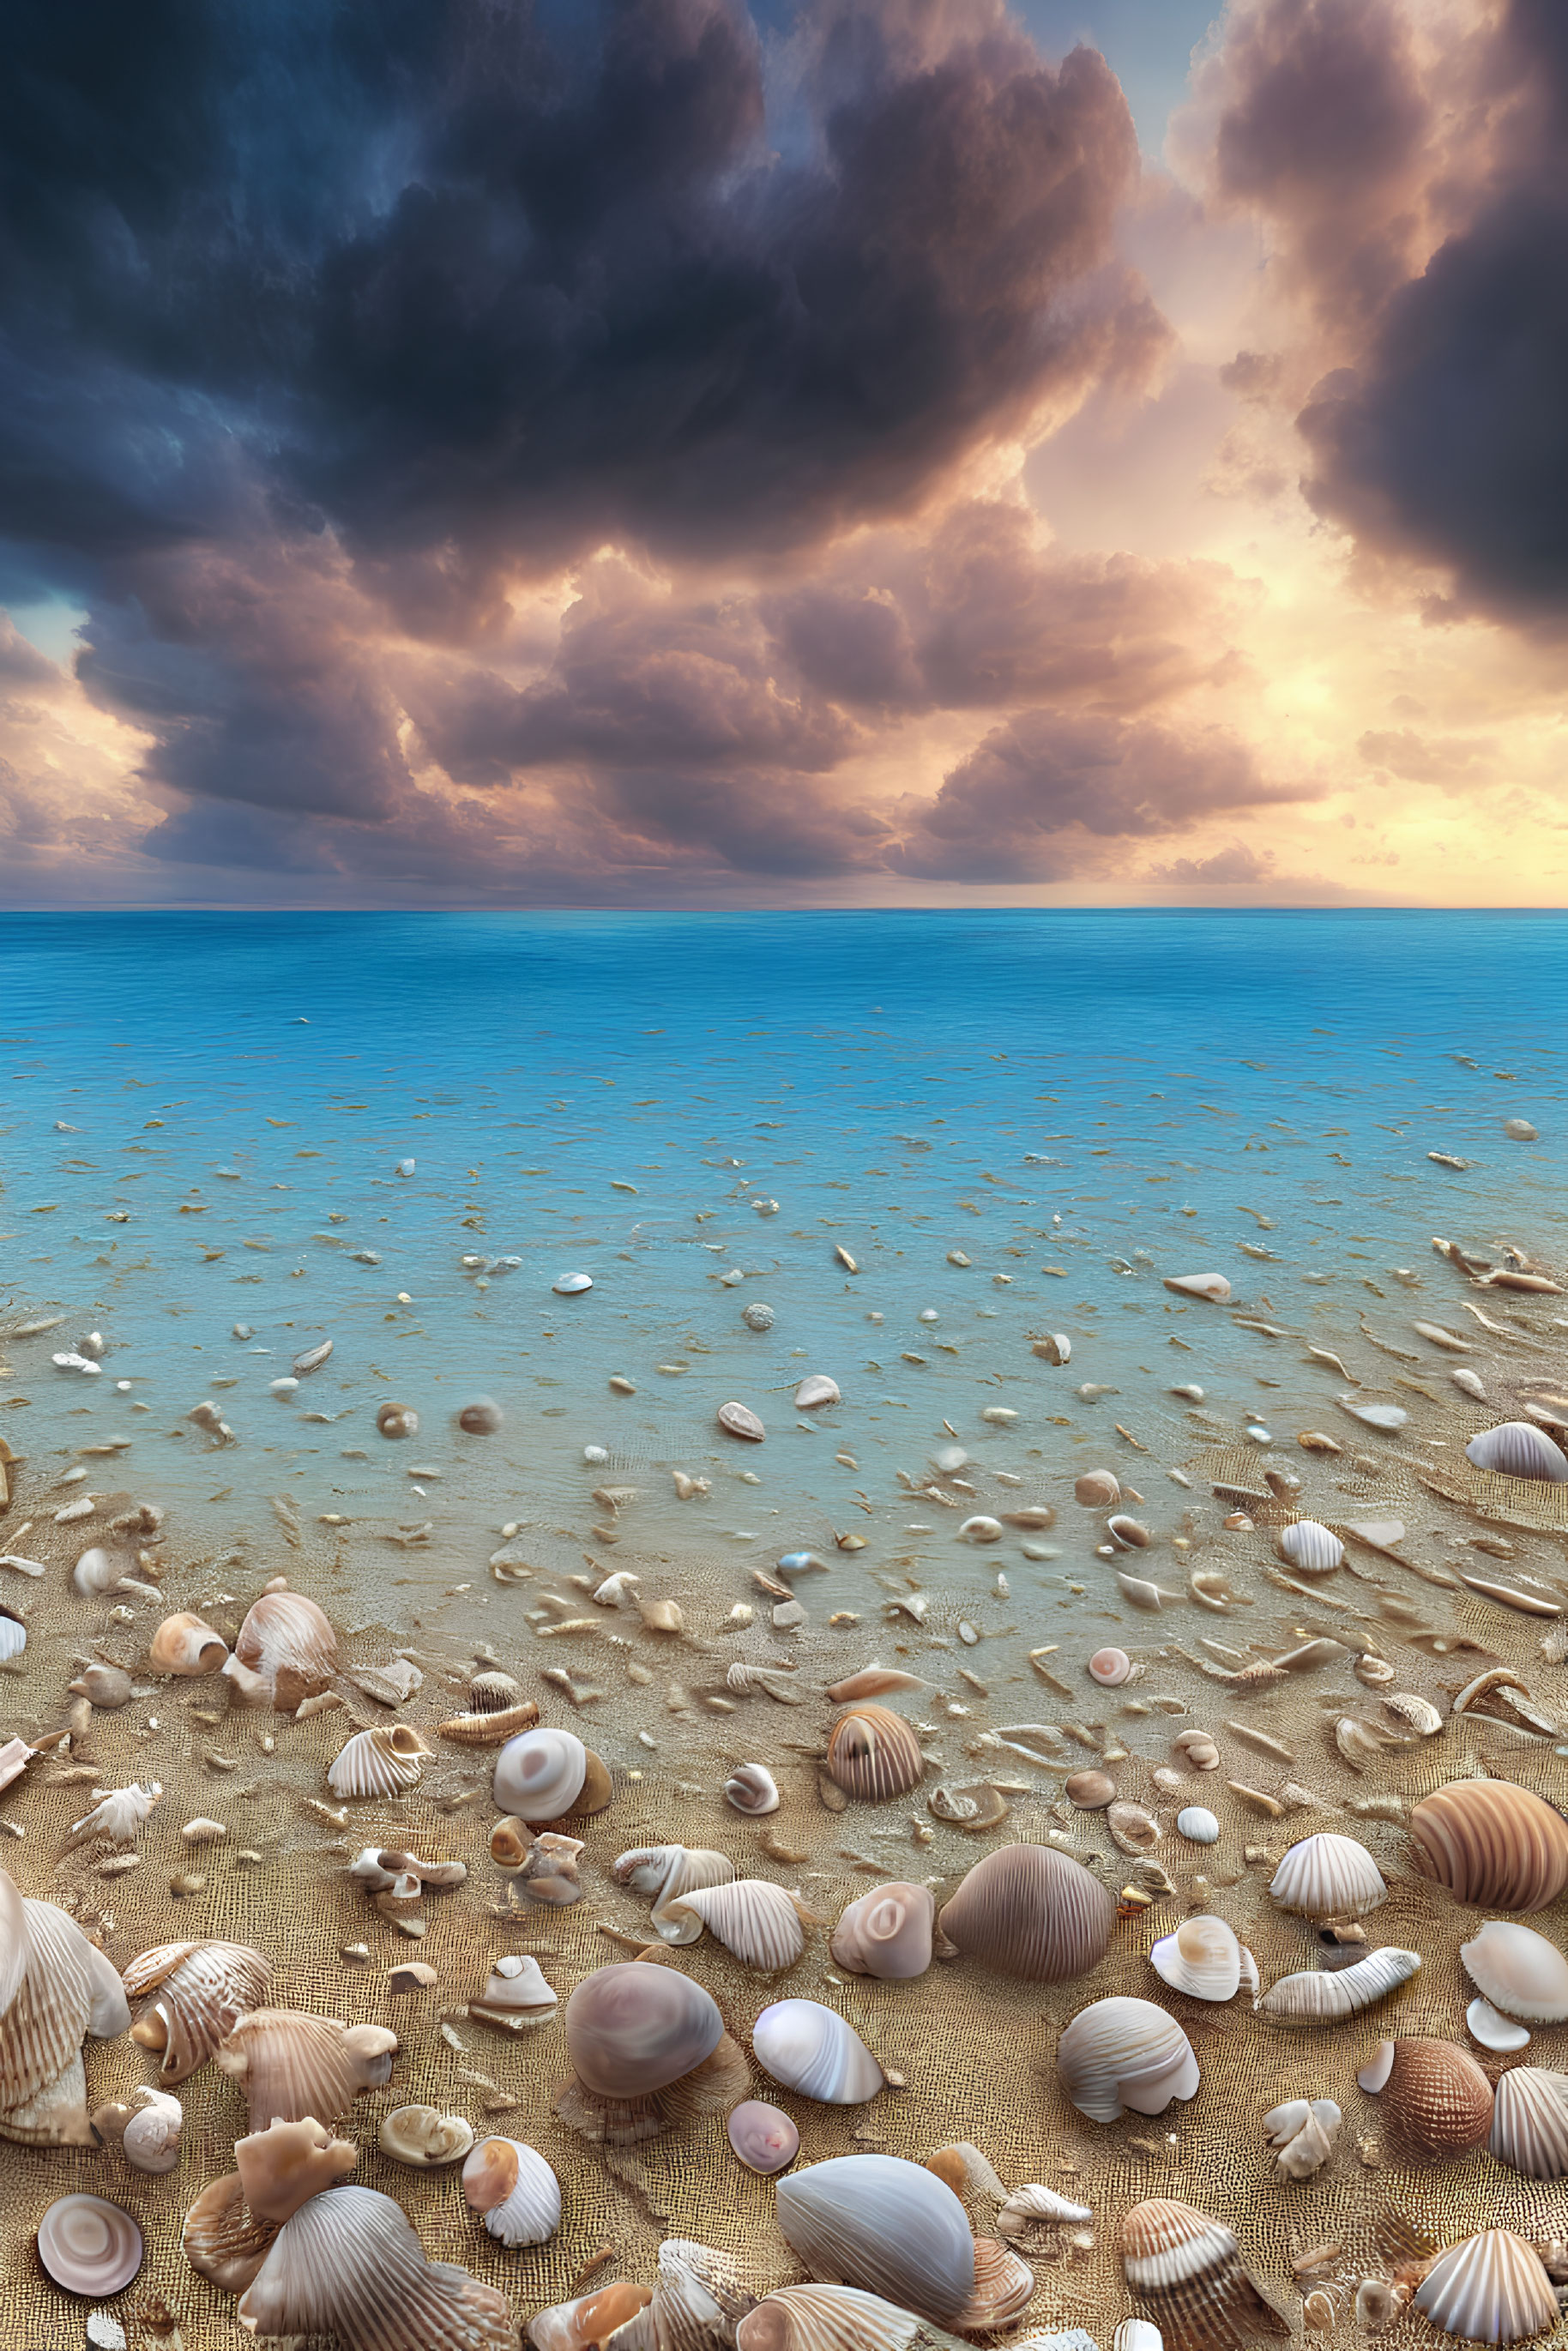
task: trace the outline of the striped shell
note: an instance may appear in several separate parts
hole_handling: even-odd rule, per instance
[[[1129,2292],[1150,2303],[1163,2334],[1175,2351],[1212,2351],[1247,2345],[1260,2335],[1288,2335],[1290,2326],[1257,2287],[1241,2259],[1234,2233],[1222,2223],[1182,2202],[1162,2199],[1145,2201],[1126,2210],[1117,2227],[1114,2241]]]
[[[747,1879],[690,1891],[666,1904],[659,1931],[664,1940],[678,1944],[693,1941],[705,1927],[743,1964],[762,1973],[774,1973],[793,1965],[804,1949],[805,1934],[797,1902],[781,1887],[768,1880]]]
[[[128,2031],[130,2016],[120,1978],[69,1914],[52,1904],[23,1897],[7,1874],[0,1870],[0,1996],[5,2002],[0,2020],[0,2137],[35,2145],[93,2145],[80,2053],[84,2036],[111,2037]]]
[[[1281,1909],[1320,1921],[1359,1918],[1385,1900],[1388,1889],[1370,1852],[1355,1840],[1332,1833],[1317,1833],[1296,1843],[1284,1855],[1270,1886],[1270,1895]]]
[[[236,2309],[241,2328],[262,2336],[331,2336],[356,2351],[516,2351],[517,2333],[505,2296],[453,2263],[430,2263],[409,2220],[392,2199],[350,2182],[310,2199],[283,2226]]]
[[[513,1702],[497,1710],[475,1708],[446,1719],[437,1726],[438,1735],[455,1743],[476,1747],[498,1746],[538,1723],[538,1708],[536,1701],[519,1697]]]
[[[1280,1980],[1254,2003],[1254,2010],[1286,2023],[1335,2022],[1375,2004],[1419,1971],[1422,1963],[1419,1953],[1385,1946],[1350,1966],[1340,1970],[1293,1973]]]
[[[753,2024],[753,2053],[766,2072],[785,2087],[825,2104],[856,2105],[873,2098],[884,2085],[883,2073],[854,2029],[837,2012],[814,2001],[792,1998],[765,2007]]]
[[[1082,1865],[1052,1847],[1021,1843],[995,1848],[970,1869],[938,1917],[938,1930],[963,1954],[1002,1973],[1042,1982],[1068,1980],[1086,1973],[1103,1959],[1115,1915],[1114,1898]]]
[[[252,2132],[265,2131],[274,2120],[331,2122],[347,2115],[360,2094],[387,2084],[399,2039],[391,2030],[368,2024],[347,2026],[338,2020],[300,2011],[261,2009],[244,2016],[214,2053],[219,2069],[245,2085]]]
[[[1516,1922],[1490,1920],[1460,1950],[1461,1962],[1484,1998],[1501,2013],[1532,2023],[1554,2023],[1568,2020],[1568,1958],[1547,1938]]]
[[[535,2312],[527,2324],[527,2339],[536,2351],[595,2351],[595,2347],[615,2343],[618,2350],[640,2351],[657,2337],[643,2331],[651,2323],[642,2317],[653,2301],[653,2288],[619,2281],[590,2294]]]
[[[131,2038],[143,2047],[160,2052],[159,2076],[165,2085],[178,2085],[210,2057],[242,2016],[265,2004],[273,1970],[263,1955],[247,1946],[219,1941],[168,1944],[141,1953],[123,1971],[122,1981],[128,2001],[143,2002],[131,2027]]]
[[[667,1907],[688,1892],[731,1883],[736,1874],[728,1856],[713,1850],[673,1845],[632,1849],[619,1855],[612,1867],[616,1881],[652,1897],[652,1921],[662,1938],[678,1945],[695,1940],[702,1928],[700,1922],[673,1919]],[[665,1931],[678,1926],[683,1931]]]
[[[751,1762],[737,1766],[725,1781],[724,1794],[731,1807],[745,1814],[755,1817],[766,1815],[779,1809],[780,1798],[771,1772],[763,1764]]]
[[[872,1705],[852,1709],[836,1723],[828,1743],[827,1766],[830,1776],[847,1794],[862,1802],[881,1802],[895,1799],[919,1785],[925,1767],[916,1733],[904,1719],[887,1708]]]
[[[951,2189],[924,2167],[895,2157],[870,2154],[831,2158],[780,2179],[776,2191],[778,2225],[793,2252],[813,2280],[859,2287],[948,2326],[958,2320],[975,2291],[975,2244],[964,2207]]]
[[[1528,2178],[1551,2181],[1568,2177],[1568,2076],[1543,2068],[1518,2067],[1502,2074],[1497,2085],[1489,2147],[1493,2157]]]
[[[1476,2234],[1437,2257],[1415,2294],[1415,2303],[1438,2331],[1466,2340],[1506,2345],[1553,2329],[1559,2314],[1556,2295],[1539,2254],[1528,2241],[1505,2231],[1492,2230]]]
[[[305,1698],[318,1694],[329,1687],[337,1664],[337,1637],[329,1619],[315,1602],[299,1593],[285,1590],[263,1593],[247,1614],[235,1644],[235,1657],[240,1667],[260,1678],[277,1708],[292,1711]]]
[[[936,1911],[934,1899],[927,1887],[906,1882],[894,1882],[876,1888],[845,1907],[830,1941],[833,1961],[853,1973],[892,1980],[906,1980],[923,1974],[931,1963]]]
[[[1500,1780],[1465,1780],[1439,1789],[1415,1807],[1409,1823],[1418,1869],[1469,1906],[1531,1913],[1548,1906],[1568,1884],[1568,1823],[1553,1807],[1526,1788]]]
[[[562,2207],[559,2182],[548,2161],[528,2144],[494,2137],[476,2144],[465,2161],[461,2176],[465,2198],[470,2209],[482,2216],[488,2233],[510,2248],[544,2243],[559,2229]]]
[[[1197,2062],[1185,2032],[1163,2008],[1143,1999],[1117,1996],[1097,2001],[1077,2013],[1061,2034],[1056,2050],[1056,2070],[1074,2106],[1092,2120],[1113,2123],[1127,2108],[1150,2116],[1162,2114],[1173,2099],[1189,2100],[1200,2084]]]
[[[1545,1432],[1531,1423],[1511,1421],[1478,1434],[1465,1447],[1467,1458],[1479,1469],[1554,1484],[1568,1482],[1568,1458]]]
[[[1339,1568],[1345,1555],[1343,1543],[1328,1527],[1311,1520],[1301,1520],[1284,1529],[1278,1539],[1281,1552],[1298,1573],[1313,1575],[1326,1574]]]
[[[882,2298],[851,2287],[815,2283],[778,2288],[740,2320],[735,2337],[737,2351],[918,2351],[930,2341],[930,2331],[919,2316]]]
[[[1454,2158],[1485,2143],[1493,2121],[1493,2087],[1473,2058],[1459,2045],[1439,2039],[1404,2037],[1382,2043],[1373,2061],[1357,2076],[1363,2088],[1379,2096],[1395,2137],[1407,2152],[1431,2163]]]
[[[377,1726],[351,1736],[327,1771],[328,1785],[335,1795],[345,1798],[391,1797],[415,1787],[423,1775],[424,1759],[432,1752],[417,1730],[407,1723]]]

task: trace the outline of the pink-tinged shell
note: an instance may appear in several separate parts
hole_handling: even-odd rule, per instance
[[[216,1632],[195,1614],[183,1612],[165,1618],[159,1625],[149,1646],[149,1663],[153,1671],[183,1677],[202,1677],[220,1672],[228,1656],[227,1645]]]
[[[346,2351],[517,2351],[517,2331],[505,2295],[452,2263],[430,2263],[410,2222],[393,2199],[352,2182],[311,2199],[284,2224],[236,2310],[241,2328],[262,2336],[334,2336]]]
[[[143,1952],[123,1970],[122,1980],[128,2000],[143,2003],[131,2027],[131,2036],[141,2046],[160,2052],[160,2080],[169,2087],[183,2081],[212,2055],[242,2016],[264,2005],[273,1972],[262,1953],[244,1945],[213,1941],[166,1945]]]
[[[653,2294],[653,2288],[619,2281],[594,2293],[537,2312],[527,2323],[527,2339],[536,2351],[597,2351],[648,2308]]]
[[[1409,1823],[1418,1869],[1469,1906],[1531,1914],[1546,1907],[1568,1886],[1568,1821],[1533,1792],[1507,1781],[1458,1781],[1435,1792],[1414,1807]]]
[[[476,2145],[465,2162],[461,2179],[469,2209],[483,2216],[488,2234],[511,2248],[545,2243],[559,2229],[562,2213],[559,2183],[547,2160],[526,2143],[494,2137]]]
[[[783,2170],[793,2161],[800,2148],[800,2133],[790,2116],[763,2100],[746,2100],[733,2109],[727,2120],[727,2131],[730,2145],[740,2161],[754,2171],[768,2177]]]
[[[388,2082],[399,2040],[389,2029],[365,2024],[347,2026],[336,2019],[291,2011],[262,2009],[243,2017],[214,2053],[219,2069],[245,2084],[252,2131],[263,2130],[275,2118],[331,2122],[348,2115],[357,2095]]]
[[[628,1962],[603,1967],[584,1979],[569,1999],[564,2015],[568,2053],[579,2080],[593,2094],[610,2099],[635,2098],[664,2088],[690,2073],[714,2053],[724,2035],[724,2022],[715,2001],[700,1985],[673,1968]]]
[[[883,1695],[926,1687],[922,1677],[902,1669],[885,1667],[874,1663],[828,1687],[826,1696],[838,1703],[852,1703]]]
[[[994,1848],[970,1870],[939,1915],[938,1930],[963,1954],[1002,1973],[1042,1982],[1069,1980],[1092,1970],[1104,1957],[1115,1915],[1114,1899],[1083,1865],[1051,1847],[1020,1843]]]
[[[1116,1647],[1107,1647],[1095,1652],[1088,1660],[1088,1670],[1092,1678],[1103,1687],[1113,1687],[1121,1686],[1128,1680],[1132,1672],[1132,1662],[1125,1652]]]
[[[740,2320],[736,2335],[737,2351],[910,2351],[929,2342],[932,2335],[925,2321],[882,2298],[851,2287],[815,2283],[778,2288]]]
[[[931,1963],[936,1914],[934,1898],[926,1886],[907,1882],[893,1882],[878,1887],[847,1906],[835,1927],[831,1942],[831,1955],[838,1964],[854,1973],[892,1980],[906,1980],[923,1974]]]
[[[329,1687],[337,1666],[337,1635],[324,1611],[304,1594],[284,1590],[264,1593],[249,1610],[235,1644],[235,1655],[239,1664],[262,1679],[278,1710],[293,1711],[304,1698],[319,1694]]]
[[[76,2193],[62,2197],[48,2207],[38,2227],[37,2242],[40,2262],[54,2283],[70,2292],[97,2301],[117,2293],[135,2277],[142,2264],[143,2242],[141,2230],[130,2214],[105,2199],[90,2194]]]

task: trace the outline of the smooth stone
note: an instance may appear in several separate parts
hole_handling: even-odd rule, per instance
[[[593,1288],[592,1278],[584,1272],[575,1272],[560,1276],[550,1285],[555,1294],[565,1296],[580,1294]]]
[[[1183,1808],[1176,1817],[1176,1825],[1178,1834],[1187,1841],[1199,1845],[1210,1845],[1218,1842],[1220,1832],[1218,1819],[1206,1808],[1198,1806]]]
[[[1510,1118],[1503,1123],[1503,1133],[1511,1139],[1521,1141],[1533,1141],[1539,1139],[1536,1128],[1529,1121],[1519,1118]]]
[[[1080,1809],[1099,1810],[1108,1806],[1116,1795],[1115,1783],[1105,1772],[1087,1768],[1069,1775],[1064,1783],[1064,1792],[1071,1802]]]

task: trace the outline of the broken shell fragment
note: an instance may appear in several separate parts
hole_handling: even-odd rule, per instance
[[[131,2216],[102,2198],[80,2192],[63,2196],[49,2205],[37,2229],[37,2249],[43,2266],[55,2284],[84,2297],[102,2299],[121,2290],[140,2271],[143,2255],[143,2235]]]
[[[1297,2180],[1311,2178],[1327,2162],[1343,2119],[1341,2110],[1334,2101],[1297,2099],[1281,2104],[1263,2117],[1265,2141],[1275,2151],[1280,2171]]]
[[[800,2134],[790,2116],[765,2101],[749,2099],[734,2107],[727,2120],[727,2132],[733,2152],[748,2168],[764,2176],[772,2176],[788,2168],[799,2151]]]
[[[826,2104],[852,2105],[867,2102],[884,2087],[883,2073],[860,2037],[843,2018],[817,2001],[797,1999],[775,2002],[762,2011],[753,2025],[752,2049],[763,2069],[787,2088]]]
[[[1060,2037],[1056,2053],[1057,2072],[1073,2105],[1092,2121],[1114,2122],[1126,2107],[1148,2115],[1159,2115],[1173,2099],[1188,2100],[1198,2089],[1198,2064],[1185,2032],[1166,2010],[1143,1999],[1117,1996],[1094,2001],[1075,2016]]]
[[[562,2206],[559,2183],[550,2165],[531,2146],[507,2138],[491,2137],[478,2143],[465,2163],[462,2177],[465,2198],[470,2209],[482,2216],[488,2233],[510,2248],[545,2243],[559,2228]]]
[[[594,2351],[623,2335],[629,2345],[638,2333],[637,2323],[653,2300],[653,2288],[620,2282],[535,2313],[527,2325],[527,2337],[536,2351]]]
[[[1466,2019],[1468,2030],[1481,2046],[1497,2053],[1513,2053],[1530,2044],[1532,2036],[1525,2027],[1506,2018],[1483,1997],[1479,1995],[1467,2005]]]
[[[515,1953],[501,1955],[494,1963],[481,1994],[468,2005],[471,2017],[517,2032],[548,2021],[557,2005],[557,1995],[544,1977],[537,1960],[531,1954]]]
[[[1150,1851],[1163,1834],[1158,1822],[1140,1805],[1127,1801],[1111,1802],[1105,1813],[1106,1826],[1113,1843],[1125,1854],[1139,1855]]]
[[[378,2144],[382,2151],[397,2161],[414,2168],[432,2168],[459,2160],[473,2147],[475,2136],[472,2126],[461,2116],[442,2114],[436,2107],[417,2105],[394,2108],[383,2116],[378,2128]]]

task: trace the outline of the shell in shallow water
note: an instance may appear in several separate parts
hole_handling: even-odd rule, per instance
[[[612,1792],[604,1764],[572,1732],[551,1725],[525,1730],[507,1742],[497,1756],[493,1773],[493,1796],[499,1810],[529,1823],[550,1822],[574,1813],[592,1814],[605,1808]]]
[[[1226,1302],[1231,1296],[1231,1286],[1228,1279],[1216,1271],[1185,1276],[1164,1278],[1164,1287],[1176,1295],[1197,1298],[1212,1302]]]
[[[852,2027],[833,2011],[812,2000],[794,1999],[773,2003],[762,2011],[753,2025],[753,2052],[765,2071],[786,2087],[823,2103],[854,2105],[873,2098],[885,2085],[882,2070]]]
[[[1568,1482],[1568,1458],[1543,1430],[1530,1423],[1514,1421],[1479,1433],[1465,1445],[1467,1458],[1479,1469],[1553,1484]]]
[[[352,1735],[327,1771],[328,1786],[340,1798],[391,1797],[416,1787],[423,1775],[425,1759],[432,1751],[412,1724],[381,1725]]]
[[[99,2300],[120,2291],[136,2276],[142,2263],[142,2233],[131,2216],[106,2199],[89,2194],[73,2192],[49,2205],[37,2229],[37,2252],[47,2273],[56,2283],[77,2294]]]
[[[768,1974],[792,1966],[804,1949],[805,1935],[798,1904],[785,1889],[769,1881],[747,1879],[691,1891],[665,1904],[660,1928],[662,1938],[680,1944],[691,1939],[683,1929],[694,1919],[699,1931],[706,1927],[743,1965]]]
[[[1258,2287],[1242,2262],[1235,2235],[1227,2226],[1183,2202],[1164,2199],[1147,2200],[1128,2210],[1118,2225],[1114,2241],[1128,2290],[1148,2304],[1172,2351],[1238,2351],[1261,2335],[1288,2335],[1291,2327]]]
[[[1057,2072],[1073,2105],[1092,2120],[1113,2123],[1127,2108],[1150,2116],[1161,2114],[1173,2099],[1187,2100],[1196,2093],[1199,2081],[1198,2064],[1184,2031],[1164,2009],[1142,1999],[1117,1996],[1097,2001],[1075,2015],[1060,2038],[1056,2053]]]
[[[1531,1913],[1548,1906],[1568,1883],[1568,1822],[1540,1796],[1516,1783],[1497,1780],[1465,1780],[1439,1789],[1413,1808],[1409,1824],[1418,1868],[1468,1905]]]
[[[975,2244],[964,2208],[951,2189],[923,2167],[894,2157],[875,2154],[832,2158],[781,2179],[776,2193],[779,2227],[799,2260],[815,2281],[854,2285],[949,2326],[958,2320],[975,2291]]]
[[[271,1966],[262,1954],[245,1945],[213,1941],[167,1944],[141,1953],[123,1970],[122,1980],[128,2001],[142,2003],[131,2028],[131,2038],[143,2047],[160,2053],[159,2075],[165,2086],[180,2084],[210,2057],[242,2016],[264,2005],[272,1977]]]
[[[837,1722],[829,1740],[827,1766],[831,1778],[852,1798],[868,1802],[886,1802],[918,1787],[925,1768],[917,1736],[910,1725],[889,1708],[870,1705],[852,1709]]]
[[[878,1887],[848,1905],[835,1927],[830,1945],[834,1962],[854,1973],[893,1980],[906,1980],[923,1974],[931,1963],[936,1911],[934,1899],[928,1888],[907,1882],[894,1882]]]
[[[791,2117],[766,2101],[748,2099],[735,2107],[727,2119],[727,2133],[733,2151],[748,2168],[769,2177],[788,2168],[800,2149],[800,2133]]]
[[[1095,1967],[1104,1956],[1116,1911],[1113,1896],[1080,1863],[1049,1846],[1019,1844],[997,1847],[974,1865],[939,1915],[938,1929],[961,1953],[1000,1972],[1042,1982],[1070,1980]]]
[[[1475,1937],[1460,1947],[1460,1961],[1483,1997],[1500,2012],[1532,2023],[1555,2023],[1568,2020],[1568,1959],[1552,1941],[1533,1929],[1513,1921],[1487,1921]]]
[[[1557,2324],[1558,2307],[1552,2283],[1534,2247],[1509,2231],[1492,2230],[1473,2236],[1437,2257],[1415,2294],[1415,2303],[1437,2330],[1467,2341],[1509,2344],[1548,2331]]]
[[[1493,2120],[1493,2091],[1485,2074],[1465,2050],[1445,2040],[1403,2037],[1385,2043],[1357,2077],[1363,2089],[1378,2095],[1393,2133],[1404,2149],[1427,2162],[1447,2161],[1485,2143]]]
[[[487,2232],[510,2248],[547,2242],[559,2227],[562,2208],[559,2183],[547,2160],[528,2145],[500,2137],[482,2140],[466,2158],[462,2173],[464,2194],[469,2208],[483,2216]]]
[[[1358,1918],[1385,1900],[1388,1889],[1371,1854],[1358,1841],[1332,1833],[1318,1833],[1296,1843],[1284,1855],[1269,1887],[1270,1896],[1281,1909],[1321,1921]]]
[[[428,2262],[413,2229],[396,2203],[369,2188],[349,2184],[311,2199],[285,2223],[237,2308],[241,2327],[260,2336],[319,2335],[335,2336],[345,2351],[516,2351],[517,2332],[504,2295],[452,2264]]]
[[[1269,1991],[1254,2001],[1254,2010],[1286,2023],[1335,2022],[1375,2004],[1418,1972],[1422,1964],[1419,1953],[1387,1946],[1341,1970],[1291,1973],[1277,1981]]]
[[[337,2020],[299,2011],[261,2009],[243,2017],[214,2053],[219,2069],[245,2085],[252,2132],[265,2130],[272,2121],[335,2120],[349,2113],[357,2095],[388,2082],[399,2040],[392,2031],[365,2023],[349,2027]]]
[[[277,1708],[292,1711],[308,1697],[319,1695],[329,1687],[337,1665],[337,1637],[329,1619],[315,1602],[300,1593],[282,1590],[264,1593],[248,1612],[235,1644],[235,1661],[249,1674],[257,1677]]]
[[[1165,1982],[1193,1998],[1210,2002],[1226,2002],[1234,1997],[1241,1980],[1244,1956],[1234,1931],[1225,1920],[1211,1913],[1197,1913],[1187,1918],[1171,1934],[1157,1940],[1149,1952],[1150,1964]]]
[[[1518,2067],[1502,2074],[1497,2085],[1489,2147],[1493,2157],[1528,2178],[1552,2181],[1568,2176],[1568,2076],[1543,2068]]]

